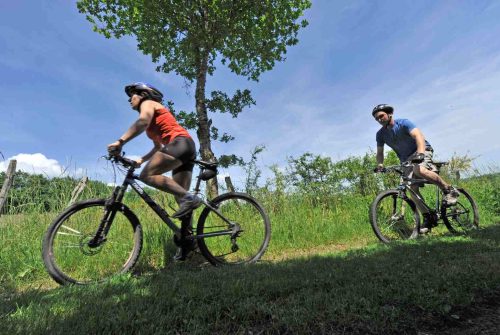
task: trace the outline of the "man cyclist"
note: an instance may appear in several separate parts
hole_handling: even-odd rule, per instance
[[[148,83],[136,82],[125,87],[125,92],[129,97],[130,106],[139,113],[139,117],[118,140],[108,145],[108,152],[112,155],[121,154],[122,146],[146,130],[147,135],[152,141],[154,145],[150,151],[136,161],[137,168],[147,161],[138,179],[148,185],[174,195],[180,207],[171,217],[182,219],[181,235],[192,234],[191,221],[191,211],[201,205],[201,199],[187,191],[190,186],[194,164],[192,160],[196,158],[196,149],[194,141],[186,129],[179,125],[170,111],[161,104],[164,95],[157,89]],[[192,246],[183,246],[178,249],[175,260],[184,260]],[[172,171],[172,178],[162,175],[168,171]]]
[[[417,164],[413,165],[413,169],[408,169],[407,174],[412,174],[439,186],[444,195],[443,199],[446,205],[453,205],[457,203],[458,192],[454,187],[447,183],[436,173],[437,169],[432,161],[433,149],[429,142],[425,139],[423,133],[416,127],[414,123],[407,119],[393,119],[394,108],[386,104],[379,104],[373,108],[372,115],[378,123],[382,126],[376,134],[377,150],[376,158],[377,164],[376,172],[383,170],[384,154],[384,144],[386,144],[394,150],[401,162],[410,161]],[[423,215],[424,221],[420,233],[425,233],[430,230],[432,221],[429,214],[425,208],[419,208]],[[418,185],[411,185],[412,190],[419,194]],[[419,201],[415,201],[418,207]]]

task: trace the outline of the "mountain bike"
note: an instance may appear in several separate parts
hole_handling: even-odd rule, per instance
[[[443,200],[443,195],[439,187],[435,184],[435,202],[433,206],[427,204],[422,196],[410,188],[411,184],[422,187],[429,183],[424,179],[414,178],[406,173],[407,169],[413,169],[413,163],[405,162],[400,165],[388,166],[379,172],[386,173],[395,173],[400,175],[400,183],[397,188],[383,191],[377,195],[370,207],[370,222],[375,234],[382,242],[387,243],[398,240],[403,240],[418,237],[421,226],[419,209],[428,214],[430,227],[435,227],[442,221],[451,233],[466,233],[479,227],[479,216],[477,206],[471,195],[462,188],[458,188],[459,196],[455,205],[446,205]],[[446,162],[432,162],[439,170]],[[419,206],[406,194],[410,193],[417,202]]]
[[[220,195],[211,200],[203,200],[202,210],[198,218],[196,232],[187,236],[181,233],[181,228],[171,220],[167,211],[156,203],[137,182],[138,177],[134,172],[136,168],[136,162],[122,156],[116,156],[107,158],[126,175],[122,185],[115,187],[110,197],[106,199],[94,199],[77,202],[62,212],[50,225],[43,240],[42,254],[45,267],[52,278],[61,285],[70,284],[84,284],[106,280],[114,275],[124,273],[132,269],[138,260],[143,244],[143,229],[137,216],[123,201],[129,186],[136,192],[174,233],[174,242],[179,246],[185,243],[196,243],[200,253],[213,265],[253,263],[261,258],[269,244],[271,232],[270,221],[264,209],[257,200],[244,193],[231,192]],[[194,160],[200,169],[194,192],[197,196],[200,192],[200,182],[216,177],[218,164]]]

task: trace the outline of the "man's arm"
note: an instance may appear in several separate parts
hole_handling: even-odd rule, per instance
[[[424,153],[425,151],[425,141],[423,133],[417,128],[415,128],[410,131],[410,136],[416,141],[417,149],[417,153]]]
[[[383,167],[384,157],[384,146],[377,146],[377,150],[376,157],[377,164],[379,167]]]

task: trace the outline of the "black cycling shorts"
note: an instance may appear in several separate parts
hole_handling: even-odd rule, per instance
[[[191,138],[182,136],[178,136],[171,142],[164,146],[160,151],[182,161],[183,164],[179,167],[173,170],[173,175],[177,172],[184,171],[192,171],[194,166],[193,160],[196,158],[196,147],[194,142]]]

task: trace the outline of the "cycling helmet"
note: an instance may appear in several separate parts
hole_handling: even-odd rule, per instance
[[[143,82],[137,82],[132,84],[125,86],[125,90],[126,94],[130,97],[135,93],[139,93],[146,92],[148,96],[146,97],[148,98],[158,102],[162,102],[163,95],[160,91],[151,85]]]
[[[378,112],[382,111],[386,113],[391,114],[393,113],[394,109],[392,106],[385,104],[380,104],[376,106],[375,106],[372,111],[372,116],[373,116]]]

